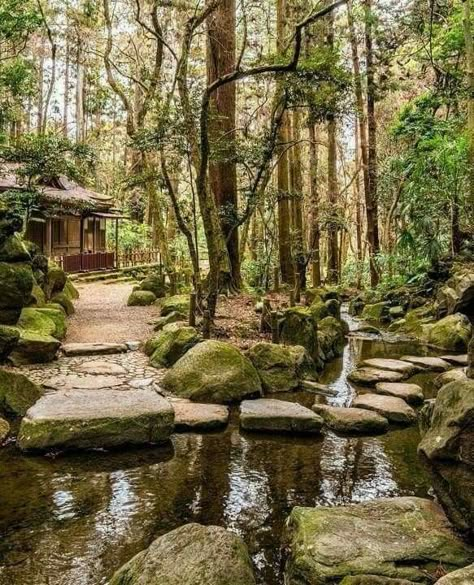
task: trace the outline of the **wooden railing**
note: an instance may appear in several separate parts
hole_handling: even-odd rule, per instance
[[[123,268],[151,264],[161,264],[161,252],[157,249],[144,249],[142,250],[136,250],[124,252],[120,252],[118,256],[117,268]]]
[[[115,252],[97,252],[95,253],[84,253],[58,256],[54,258],[54,261],[59,264],[64,271],[70,273],[87,272],[100,270],[115,269]]]

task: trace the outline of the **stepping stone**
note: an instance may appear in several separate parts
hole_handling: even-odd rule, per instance
[[[75,392],[59,391],[45,395],[30,409],[22,420],[18,438],[18,445],[23,450],[80,449],[117,447],[123,445],[158,444],[168,440],[174,428],[174,410],[170,403],[153,390],[118,391],[114,390],[80,391]]]
[[[348,375],[348,380],[356,384],[367,385],[374,385],[379,382],[398,382],[410,377],[405,373],[397,372],[369,367],[362,367],[354,370]]]
[[[62,346],[62,351],[67,357],[80,356],[109,355],[123,353],[128,352],[128,348],[126,344],[116,343],[70,343]]]
[[[124,384],[124,381],[114,376],[102,375],[85,375],[81,376],[73,374],[66,375],[60,375],[50,378],[44,385],[49,388],[57,388],[65,390],[92,390],[114,388]]]
[[[413,497],[398,497],[394,498],[383,498],[356,504],[340,506],[294,507],[287,522],[288,559],[285,568],[284,581],[285,585],[351,583],[346,576],[366,576],[352,583],[368,585],[376,583],[387,585],[391,584],[387,577],[418,583],[428,583],[427,575],[433,574],[433,569],[439,566],[449,572],[473,562],[473,548],[463,541],[452,529],[449,522],[440,506],[431,500]]]
[[[440,360],[441,359],[455,366],[466,367],[468,364],[468,357],[467,353],[462,355],[446,355],[440,356]]]
[[[311,410],[296,403],[272,399],[257,399],[243,401],[240,408],[240,427],[246,430],[291,433],[306,433],[311,434],[320,432],[324,422],[322,418]]]
[[[421,387],[417,384],[403,383],[377,383],[374,391],[378,394],[396,397],[405,400],[408,404],[413,405],[423,404],[424,400],[424,395]]]
[[[336,407],[315,403],[312,408],[317,414],[321,415],[328,427],[336,432],[352,434],[377,434],[387,432],[389,425],[388,420],[375,412],[369,410],[358,408],[350,408]]]
[[[172,403],[175,413],[175,431],[179,432],[194,431],[206,431],[218,429],[226,426],[229,419],[229,411],[228,407],[222,405],[202,404],[196,403],[189,401],[176,401]]]
[[[409,362],[421,367],[421,368],[437,372],[445,371],[451,368],[450,364],[446,361],[440,358],[436,357],[430,357],[408,356],[402,356],[401,360]]]
[[[376,412],[390,421],[395,423],[408,424],[412,424],[416,422],[417,418],[417,414],[403,399],[390,396],[385,396],[374,394],[363,394],[355,398],[352,405],[353,407],[366,409]]]
[[[404,361],[393,359],[373,358],[365,360],[361,363],[362,366],[391,371],[402,373],[411,376],[421,369],[412,364]]]
[[[127,370],[123,366],[116,364],[112,362],[102,361],[89,361],[85,362],[74,368],[76,372],[81,372],[96,375],[123,375],[127,374]]]

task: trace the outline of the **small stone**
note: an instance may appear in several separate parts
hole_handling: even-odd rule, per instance
[[[317,414],[321,415],[328,427],[336,432],[352,434],[375,434],[387,432],[389,425],[387,419],[375,412],[359,408],[352,408],[336,407],[315,403],[312,408]]]
[[[97,375],[122,375],[127,374],[127,370],[124,367],[112,362],[102,361],[91,361],[89,362],[84,362],[80,365],[75,368],[76,371],[79,372]]]
[[[147,387],[152,385],[154,381],[154,378],[136,378],[136,379],[129,380],[128,385],[133,388],[142,388]]]
[[[403,361],[407,361],[413,364],[432,371],[436,371],[441,372],[450,369],[450,364],[441,358],[433,357],[407,356],[402,356],[400,359]]]
[[[392,422],[404,424],[413,424],[417,419],[416,413],[403,399],[390,396],[385,396],[374,394],[363,394],[355,398],[352,405],[357,408],[362,408],[374,411],[386,418]]]
[[[172,403],[175,411],[175,431],[206,431],[218,429],[226,426],[229,419],[229,411],[228,407],[222,405],[202,404],[181,400]]]
[[[397,372],[369,367],[361,367],[352,371],[348,376],[348,380],[356,384],[367,385],[372,385],[381,382],[398,382],[410,377],[405,373]]]
[[[319,433],[323,425],[323,419],[308,408],[296,403],[283,401],[274,399],[243,400],[240,409],[240,427],[246,430],[291,433]]]
[[[118,343],[70,343],[62,346],[62,350],[65,355],[69,357],[78,356],[108,355],[128,352],[128,348],[126,344]]]
[[[424,395],[421,387],[417,384],[401,383],[378,383],[375,387],[375,392],[382,395],[393,396],[405,400],[408,404],[415,405],[423,403],[424,399]]]

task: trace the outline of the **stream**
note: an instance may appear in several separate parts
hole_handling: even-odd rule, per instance
[[[383,436],[345,439],[327,431],[320,437],[305,438],[243,433],[238,429],[238,416],[235,410],[225,432],[202,434],[175,434],[169,447],[136,449],[123,452],[92,452],[51,457],[24,456],[11,445],[0,450],[0,585],[104,585],[114,571],[158,536],[188,522],[222,525],[241,535],[249,546],[260,585],[280,585],[282,581],[282,561],[280,543],[286,519],[293,506],[335,505],[383,497],[404,495],[427,496],[431,485],[417,458],[418,431],[416,427],[395,429]],[[348,405],[354,392],[345,378],[356,362],[371,357],[396,357],[408,353],[422,353],[421,347],[408,343],[384,343],[378,340],[350,337],[342,358],[329,363],[320,380],[338,391],[337,396],[327,400],[333,405]],[[311,406],[315,396],[300,392],[278,397]],[[431,376],[417,376],[427,395],[431,395]],[[344,315],[353,330],[358,323]]]

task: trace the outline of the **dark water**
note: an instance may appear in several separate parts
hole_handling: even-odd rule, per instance
[[[106,583],[115,570],[159,535],[187,522],[222,525],[242,535],[251,551],[261,585],[281,584],[280,539],[286,519],[293,506],[333,505],[385,496],[408,495],[426,496],[430,485],[417,459],[416,448],[419,439],[417,428],[397,429],[382,437],[344,438],[328,433],[319,438],[290,438],[239,433],[235,414],[226,432],[202,435],[187,434],[173,436],[173,447],[130,451],[122,453],[92,453],[51,458],[21,456],[12,446],[0,450],[0,585],[96,585]],[[330,400],[334,404],[348,404],[353,391],[345,380],[345,373],[361,358],[386,355],[392,357],[414,351],[413,347],[352,339],[342,359],[336,360],[327,367],[323,379],[338,390],[338,397]],[[310,406],[315,397],[295,393],[292,398]]]

